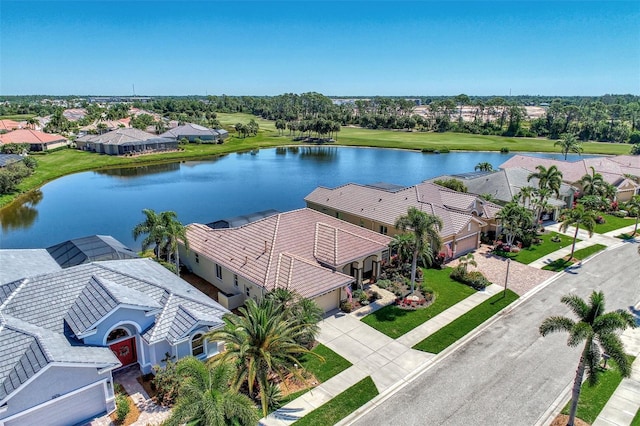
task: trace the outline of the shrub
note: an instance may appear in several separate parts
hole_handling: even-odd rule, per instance
[[[509,148],[507,147],[503,147],[500,149],[500,153],[506,154],[510,152]]]
[[[360,301],[368,299],[366,294],[363,290],[359,289],[358,289],[354,291],[353,291],[352,295],[353,299]]]
[[[347,300],[345,300],[340,303],[340,308],[343,312],[348,313],[352,312],[353,308],[353,305]]]
[[[125,394],[121,393],[116,395],[116,421],[122,423],[125,419],[129,413],[131,409],[128,396]]]
[[[382,298],[382,296],[376,291],[372,291],[368,299],[369,302],[373,302]]]
[[[625,218],[627,214],[627,212],[623,210],[619,210],[617,211],[611,212],[612,215],[619,218]]]
[[[387,279],[384,279],[377,281],[376,285],[380,288],[383,289],[388,289],[392,284],[393,283],[389,280]]]
[[[159,404],[165,406],[169,406],[173,404],[177,396],[180,384],[180,378],[176,371],[176,364],[170,360],[166,360],[166,367],[154,366],[153,369],[155,374],[152,383],[155,387],[157,391],[156,398]],[[169,355],[167,352],[167,358]]]
[[[606,221],[603,216],[597,216],[596,219],[596,223],[598,224],[602,224],[606,223]]]
[[[442,153],[449,153],[450,151],[450,149],[449,148],[445,146],[445,147],[440,148],[439,152]]]
[[[459,265],[455,268],[454,268],[450,275],[451,278],[459,282],[470,286],[475,289],[480,290],[485,288],[491,284],[481,272],[477,271],[473,271],[466,273],[464,267]]]
[[[427,147],[429,148],[424,148],[420,151],[423,153],[435,153],[437,150],[435,148]]]

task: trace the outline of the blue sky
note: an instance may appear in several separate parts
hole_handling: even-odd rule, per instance
[[[40,2],[0,0],[0,94],[115,94],[130,95],[134,88],[137,95],[271,95],[314,91],[329,95],[509,95],[600,95],[608,93],[640,93],[640,2],[518,1],[420,1],[416,2],[348,1],[229,2],[217,1],[102,1]]]

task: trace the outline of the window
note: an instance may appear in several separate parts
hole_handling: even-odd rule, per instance
[[[234,274],[234,286],[237,287],[238,287],[238,275],[236,274]]]
[[[122,338],[125,337],[129,336],[129,332],[126,329],[122,328],[116,328],[110,332],[107,338],[107,343],[109,343]]]
[[[195,253],[195,262],[198,263],[199,263],[199,254],[197,253]]]
[[[341,214],[340,212],[336,212],[336,218],[341,219]]]
[[[245,287],[246,296],[249,297],[250,297],[250,287],[248,286]]]
[[[387,227],[383,225],[380,225],[380,233],[384,235],[387,235],[388,231]]]
[[[216,277],[221,280],[222,278],[222,267],[220,265],[216,264],[215,266],[216,270]]]
[[[192,337],[191,341],[192,355],[197,357],[203,355],[204,353],[204,335],[201,333],[197,333]]]
[[[360,222],[360,227],[364,227],[364,221],[362,219],[358,222]]]

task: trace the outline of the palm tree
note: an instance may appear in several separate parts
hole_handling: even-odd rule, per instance
[[[223,328],[206,334],[206,338],[224,342],[226,351],[221,355],[220,362],[230,361],[238,365],[238,371],[235,377],[234,386],[236,390],[246,381],[250,395],[255,395],[254,391],[257,385],[259,390],[263,415],[267,415],[268,406],[267,389],[269,381],[274,374],[283,377],[283,373],[289,373],[299,376],[299,372],[296,366],[301,364],[299,357],[305,354],[315,354],[296,342],[300,334],[304,332],[304,328],[300,325],[295,325],[284,319],[284,311],[271,300],[265,300],[260,304],[249,298],[243,307],[239,308],[241,316],[228,315],[223,318],[225,324]]]
[[[281,309],[283,313],[283,318],[295,325],[301,326],[300,332],[295,341],[304,346],[309,347],[315,340],[319,331],[318,322],[322,319],[323,311],[315,301],[303,297],[294,291],[284,288],[276,288],[265,295],[266,299],[273,301],[275,305]]]
[[[178,245],[178,241],[182,241],[187,251],[189,246],[186,234],[186,228],[177,218],[177,214],[172,211],[167,211],[160,214],[160,220],[164,229],[166,241],[164,245],[167,252],[167,262],[171,262],[171,258],[174,257],[176,269],[176,274],[180,276],[180,266]]]
[[[520,190],[516,196],[517,200],[522,202],[523,207],[529,207],[532,197],[536,194],[536,190],[534,187],[530,186],[525,186],[520,188]]]
[[[581,143],[577,141],[576,137],[569,133],[565,133],[567,134],[562,135],[561,139],[555,142],[554,146],[561,146],[561,151],[564,155],[564,159],[566,162],[568,153],[571,152],[576,153],[580,155],[583,151]]]
[[[488,171],[493,171],[493,167],[491,163],[485,162],[481,162],[476,165],[475,168],[476,171],[485,171],[490,172]]]
[[[578,182],[582,185],[583,189],[582,191],[584,195],[602,195],[603,190],[606,183],[602,175],[596,172],[594,167],[591,166],[592,174],[585,174]]]
[[[573,241],[571,254],[569,260],[573,259],[578,232],[581,225],[589,232],[589,237],[591,237],[596,224],[596,213],[590,210],[585,210],[584,205],[578,204],[574,209],[566,209],[562,214],[566,217],[560,226],[560,231],[565,233],[569,226],[575,226],[575,231]]]
[[[562,182],[562,172],[554,165],[550,166],[548,169],[541,165],[537,165],[536,168],[537,172],[534,172],[528,175],[527,182],[534,178],[539,179],[538,185],[539,189],[547,188],[559,196],[559,192]]]
[[[506,239],[506,243],[511,246],[514,242],[516,237],[522,238],[526,232],[533,228],[533,219],[531,211],[522,206],[512,202],[507,204],[496,214],[496,218],[499,222]]]
[[[631,199],[627,204],[627,207],[630,212],[630,213],[635,214],[636,219],[635,222],[635,226],[632,235],[636,235],[638,228],[638,223],[640,219],[640,195],[634,195]]]
[[[233,365],[228,363],[205,363],[193,357],[187,357],[179,361],[176,368],[177,374],[181,377],[181,381],[176,402],[169,417],[164,424],[168,426],[175,426],[186,423],[190,424],[194,423],[210,426],[222,426],[231,424],[252,426],[258,423],[259,416],[253,401],[245,395],[239,393],[229,385],[234,375]]]
[[[441,246],[441,240],[438,232],[443,229],[443,222],[439,217],[421,211],[414,207],[409,207],[407,214],[399,217],[395,223],[395,227],[403,232],[409,229],[413,232],[414,237],[412,265],[411,270],[411,292],[413,295],[414,291],[418,256],[425,252],[425,247],[429,244],[431,251],[438,251]]]
[[[474,255],[472,253],[468,253],[468,254],[464,256],[459,259],[459,266],[461,266],[465,273],[465,276],[468,271],[468,266],[471,265],[477,267],[477,263],[474,259]]]
[[[142,242],[142,251],[145,251],[149,246],[154,245],[154,253],[156,258],[159,258],[160,250],[166,237],[166,232],[165,225],[161,218],[161,215],[156,214],[154,210],[150,209],[143,209],[142,211],[145,216],[145,220],[134,227],[133,232],[133,237],[136,241],[138,237],[147,233],[147,237]]]
[[[390,249],[398,255],[398,261],[400,265],[404,264],[411,256],[414,244],[414,238],[413,234],[409,233],[402,233],[395,236],[389,245]]]
[[[31,117],[26,120],[27,126],[33,130],[35,130],[37,125],[39,124],[39,120],[35,117]]]
[[[585,345],[580,358],[574,381],[570,413],[567,426],[573,426],[574,424],[581,387],[585,370],[587,371],[589,382],[594,385],[597,381],[597,368],[602,349],[615,361],[623,377],[629,377],[631,370],[630,364],[624,352],[622,343],[617,333],[624,330],[628,327],[635,328],[636,324],[633,316],[628,312],[621,310],[605,313],[605,298],[602,292],[593,291],[588,303],[576,295],[567,295],[560,300],[569,307],[578,318],[577,322],[567,317],[557,316],[546,318],[540,326],[539,331],[543,337],[553,332],[564,331],[569,333],[567,344],[571,347],[577,346],[584,341]]]

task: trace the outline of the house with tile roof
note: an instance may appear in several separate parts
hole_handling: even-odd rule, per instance
[[[112,370],[137,363],[142,373],[150,373],[153,365],[163,365],[167,360],[192,355],[205,359],[223,350],[221,343],[204,340],[204,332],[223,326],[222,316],[229,311],[151,259],[136,259],[95,262],[62,269],[53,259],[45,260],[46,250],[0,250],[0,349],[0,425],[7,426],[43,424],[50,425],[80,424],[115,409]],[[36,259],[21,264],[21,260]]]
[[[1,120],[0,121],[0,132],[7,132],[12,131],[18,129],[22,127],[20,123],[13,120],[3,119]]]
[[[611,157],[592,157],[573,162],[520,155],[516,155],[500,165],[500,169],[508,169],[516,167],[525,169],[534,172],[539,164],[547,168],[555,165],[562,173],[564,182],[581,189],[583,189],[579,181],[584,175],[592,173],[592,169],[601,174],[604,180],[615,187],[617,191],[616,197],[617,201],[629,201],[633,195],[640,194],[640,185],[628,177],[628,175],[640,177],[640,156],[623,155]]]
[[[51,246],[46,249],[51,256],[61,267],[65,268],[95,261],[126,259],[134,259],[140,257],[135,252],[111,236],[103,235],[94,235],[85,237],[73,239]]]
[[[480,196],[488,193],[495,200],[502,203],[507,203],[513,200],[519,193],[523,187],[531,186],[538,189],[539,180],[536,178],[528,179],[531,172],[523,168],[514,167],[514,168],[503,169],[486,172],[475,172],[453,175],[446,175],[431,179],[429,181],[452,178],[460,180],[466,187],[468,192]],[[548,219],[556,220],[560,214],[561,210],[572,207],[575,193],[578,189],[566,183],[562,183],[559,191],[559,195],[553,194],[547,202],[551,208],[546,212]],[[524,206],[533,210],[533,200],[524,200]]]
[[[30,129],[18,129],[4,134],[0,134],[0,144],[7,144],[11,143],[22,144],[29,144],[30,148],[30,151],[46,151],[62,147],[69,146],[69,141],[64,137],[57,134],[52,134]]]
[[[361,285],[364,279],[377,277],[380,271],[380,263],[389,259],[388,245],[391,238],[307,208],[275,214],[238,227],[217,229],[201,224],[190,224],[185,228],[190,250],[180,245],[180,259],[193,272],[214,285],[220,290],[218,302],[230,309],[240,306],[248,297],[260,301],[266,293],[277,288],[286,288],[315,301],[326,312],[338,307],[340,302],[347,298],[346,287],[354,283]]]
[[[78,149],[111,155],[140,154],[178,149],[178,142],[173,139],[166,138],[151,134],[135,128],[118,128],[118,129],[99,135],[85,135],[75,140]]]
[[[159,136],[163,137],[172,138],[177,140],[186,139],[190,142],[194,142],[198,139],[204,142],[215,143],[221,143],[230,136],[227,131],[223,129],[213,129],[191,123],[186,123],[186,124],[172,128]]]
[[[402,232],[394,226],[399,217],[407,214],[410,206],[438,217],[443,221],[443,227],[440,233],[446,257],[456,257],[479,248],[481,232],[496,232],[495,214],[500,210],[500,206],[486,201],[473,194],[457,192],[429,182],[423,182],[417,185],[405,187],[381,183],[366,185],[351,183],[334,188],[319,187],[305,197],[307,207],[384,235],[394,236]]]

